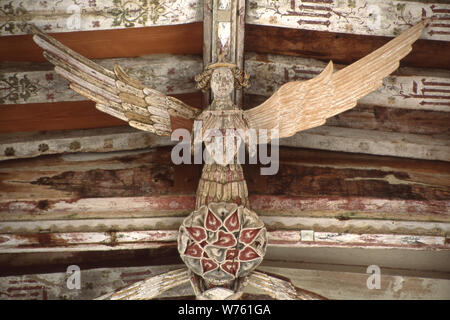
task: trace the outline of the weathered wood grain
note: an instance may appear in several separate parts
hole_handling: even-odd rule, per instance
[[[381,107],[374,105],[368,105],[360,104],[355,108],[327,120],[327,124],[331,126],[340,127],[375,130],[393,132],[429,135],[441,135],[443,138],[450,133],[450,128],[447,123],[450,123],[450,112],[442,112],[419,110],[404,109],[398,108]]]
[[[263,266],[258,269],[263,271],[282,275],[290,279],[294,285],[303,289],[311,291],[324,296],[330,299],[366,299],[370,300],[383,299],[393,299],[397,300],[408,299],[418,300],[427,299],[448,299],[450,296],[450,280],[440,280],[423,277],[411,277],[400,274],[394,275],[387,275],[385,269],[381,268],[381,285],[380,289],[374,289],[370,290],[367,286],[367,279],[372,274],[330,271],[306,270],[278,267],[267,267]]]
[[[181,265],[167,265],[165,266],[156,266],[134,267],[87,269],[81,269],[81,288],[77,290],[67,288],[67,282],[72,273],[66,273],[64,269],[59,272],[14,276],[0,277],[0,300],[36,299],[41,300],[94,299],[100,296],[125,287],[133,283],[182,267]],[[174,297],[173,293],[165,296]],[[186,289],[191,289],[189,284]]]
[[[432,18],[433,20],[422,36],[423,39],[432,39],[444,41],[450,41],[450,5],[436,1],[395,1],[373,0],[356,0],[348,2],[335,0],[280,0],[282,1],[256,2],[249,1],[247,12],[246,22],[252,24],[334,32],[359,34],[364,35],[395,36],[424,18]]]
[[[335,63],[346,64],[350,64],[369,54],[388,42],[391,38],[376,36],[370,36],[326,32],[307,30],[298,30],[285,28],[264,26],[259,26],[246,24],[245,45],[246,51],[261,53],[287,55],[318,59],[325,62],[331,60]],[[450,57],[447,53],[450,49],[450,42],[427,40],[422,40],[418,39],[413,46],[413,51],[401,60],[401,66],[423,68],[450,69]]]
[[[450,97],[448,90],[450,83],[450,72],[420,69],[401,68],[394,74],[386,78],[383,87],[361,99],[361,103],[390,107],[444,111],[450,110]],[[1,104],[50,102],[83,100],[84,98],[74,92],[67,87],[66,82],[56,75],[48,64],[39,65],[33,64],[14,64],[2,63],[0,67],[0,84],[3,92],[0,98]],[[120,63],[130,75],[140,80],[146,85],[168,94],[175,94],[195,92],[194,79],[195,75],[201,72],[202,67],[200,58],[193,56],[185,56],[151,55],[146,57],[127,59],[111,59],[95,61],[112,70],[114,63]],[[322,71],[326,64],[317,60],[275,55],[266,55],[246,53],[246,71],[251,77],[252,86],[245,90],[247,94],[269,96],[280,86],[285,82],[311,79]],[[335,69],[339,70],[345,66],[335,64]]]
[[[67,101],[87,100],[69,88],[67,81],[56,74],[53,70],[53,66],[49,64],[11,63],[0,63],[0,105],[11,104],[40,103]],[[201,58],[197,56],[165,55],[150,55],[144,57],[121,59],[94,60],[107,69],[113,70],[114,64],[118,64],[132,77],[141,81],[144,85],[167,94],[179,94],[196,92],[194,79],[195,75],[202,71]]]
[[[260,270],[289,278],[297,287],[319,293],[331,299],[449,299],[449,280],[386,274],[382,268],[382,286],[380,290],[369,290],[366,285],[369,274],[353,272],[313,270],[298,269],[262,266]],[[182,267],[182,265],[169,265],[165,266],[114,267],[106,268],[81,269],[81,288],[77,290],[71,290],[67,288],[67,281],[70,275],[63,270],[50,273],[38,273],[25,275],[5,276],[0,278],[0,299],[40,299],[44,300],[63,299],[94,299],[122,288],[126,286],[159,274]],[[194,296],[190,284],[178,288],[174,291],[168,291],[161,297]],[[260,290],[249,285],[246,290],[249,294],[260,294]]]
[[[281,214],[285,216],[319,217],[332,217],[340,220],[344,220],[364,218],[372,218],[376,219],[381,217],[389,219],[424,221],[450,221],[450,203],[445,200],[436,201],[434,200],[402,200],[361,197],[312,197],[280,195],[265,195],[259,194],[250,197],[251,208],[261,215],[266,216],[276,216]],[[24,202],[24,209],[27,205]],[[32,211],[33,206],[29,207]]]
[[[448,221],[450,190],[448,173],[450,165],[445,162],[416,160],[309,150],[281,148],[279,172],[273,176],[260,176],[260,165],[244,165],[245,176],[248,182],[251,205],[258,211],[266,215],[275,215],[277,211],[287,215],[319,217],[323,215],[340,219],[365,218],[379,218],[428,221]],[[194,196],[201,170],[199,165],[173,165],[170,159],[170,148],[157,148],[150,151],[94,154],[51,155],[30,159],[4,161],[0,163],[0,197],[2,220],[51,219],[94,217],[126,217],[128,205],[134,217],[150,217],[159,211],[171,211],[175,213],[187,213],[193,205]],[[187,197],[170,198],[179,194]]]
[[[298,133],[291,137],[280,139],[280,146],[298,147],[338,151],[403,157],[417,159],[424,159],[433,160],[450,161],[450,140],[448,134],[443,136],[408,134],[393,132],[384,132],[372,130],[366,130],[334,127],[330,126],[321,126]]]
[[[274,216],[332,218],[343,221],[353,219],[384,219],[444,222],[450,222],[450,202],[443,200],[401,200],[361,197],[308,197],[281,195],[252,195],[250,199],[251,208],[263,216]],[[65,219],[126,218],[178,217],[186,215],[194,209],[195,196],[191,195],[169,195],[165,196],[129,197],[95,198],[85,198],[70,200],[8,200],[0,202],[0,221],[13,221]]]
[[[137,28],[113,30],[106,30],[86,32],[52,33],[50,35],[65,45],[89,59],[99,59],[137,57],[152,54],[187,54],[198,55],[202,54],[202,23],[189,23],[191,24],[172,26],[163,26],[148,28]],[[42,49],[33,42],[32,35],[20,35],[16,36],[0,37],[0,61],[46,62],[46,60],[42,55]]]
[[[0,148],[3,152],[0,158],[0,160],[5,160],[13,158],[26,158],[49,154],[53,154],[83,152],[106,152],[132,150],[142,149],[150,147],[166,146],[175,144],[167,137],[163,137],[129,127],[122,127],[105,128],[85,130],[70,130],[64,131],[8,133],[0,135]],[[14,155],[7,156],[7,148],[14,151]]]
[[[396,108],[429,110],[450,112],[450,71],[419,69],[401,68],[385,78],[383,87],[365,96],[358,101],[361,103]],[[252,81],[252,86],[244,91],[248,94],[270,96],[283,84],[290,81],[300,81],[315,78],[328,64],[317,60],[275,55],[260,55],[248,53],[246,57],[246,71],[250,74]],[[334,64],[334,70],[340,70],[346,66]]]
[[[449,200],[449,186],[447,174],[449,165],[447,162],[431,161],[364,155],[357,155],[309,150],[287,149],[280,150],[280,169],[276,175],[270,176],[259,175],[257,165],[244,165],[244,171],[248,178],[249,194],[267,194],[276,195],[287,194],[291,196],[347,196],[366,197],[370,194],[370,198],[431,200]],[[366,187],[362,185],[367,183],[371,185]]]
[[[199,1],[190,1],[186,0],[176,1],[161,0],[156,2],[138,1],[113,1],[101,0],[91,1],[85,0],[79,1],[64,0],[53,3],[29,1],[25,3],[17,1],[6,2],[1,5],[0,18],[0,36],[27,34],[26,23],[32,23],[49,32],[60,32],[83,31],[111,29],[131,28],[180,24],[202,21],[203,12],[202,7]]]
[[[175,247],[177,238],[178,230],[113,231],[103,232],[64,232],[12,233],[12,227],[9,234],[0,233],[0,253],[5,254],[19,253],[56,252],[104,251],[117,250],[127,250]],[[364,234],[345,232],[328,232],[314,231],[306,229],[296,230],[273,230],[268,233],[269,240],[268,247],[296,248],[325,247],[348,248],[379,248],[390,249],[397,248],[415,250],[449,250],[450,246],[446,241],[446,236],[432,236],[412,234]],[[315,219],[303,219],[304,226],[313,225],[319,230],[327,223],[322,223],[315,221],[307,222]],[[270,228],[277,224],[270,219],[265,218],[263,222]],[[306,230],[312,234],[311,238],[304,239],[302,233]],[[280,220],[279,225],[293,219],[276,217]],[[25,230],[25,223],[17,223],[20,230]],[[367,220],[366,224],[371,224],[375,230],[376,225]],[[58,223],[53,222],[54,229],[58,229]],[[448,224],[442,227],[448,233]],[[421,223],[422,228],[427,228],[426,223]],[[112,221],[105,220],[103,224],[108,224]],[[117,225],[111,224],[112,228],[117,229]],[[413,232],[418,228],[407,230]],[[436,223],[435,229],[439,228]],[[347,228],[352,231],[352,227]],[[434,227],[428,227],[429,230]]]
[[[280,139],[280,145],[284,146],[349,152],[412,158],[418,159],[450,161],[450,150],[448,133],[440,133],[427,135],[403,133],[329,126],[322,126],[298,133],[292,137]],[[39,155],[80,152],[100,152],[138,149],[160,145],[171,145],[175,143],[162,139],[154,139],[147,133],[125,128],[98,129],[79,131],[68,133],[63,131],[45,134],[35,133],[21,133],[17,135],[10,133],[0,135],[0,160],[34,157]],[[99,117],[100,112],[91,110],[91,102],[86,107],[89,112],[83,117],[74,119],[69,115],[77,112],[79,110],[70,110],[70,114],[62,117],[60,113],[56,113],[44,124],[30,114],[15,114],[24,118],[21,131],[28,130],[48,130],[107,127],[112,125],[120,126],[123,121],[114,119],[109,116]],[[4,128],[7,132],[14,132],[11,121],[4,121],[9,125]],[[127,136],[129,132],[137,139],[131,142]],[[196,100],[202,100],[199,93]],[[82,147],[80,138],[84,141]],[[113,138],[118,140],[114,143]],[[70,124],[71,119],[74,123]]]

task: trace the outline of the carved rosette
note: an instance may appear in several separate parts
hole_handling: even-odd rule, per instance
[[[246,276],[260,264],[265,254],[267,242],[266,228],[255,212],[234,203],[216,202],[202,206],[187,217],[181,224],[178,241],[178,249],[181,257],[189,269],[213,285],[225,285],[238,278]]]

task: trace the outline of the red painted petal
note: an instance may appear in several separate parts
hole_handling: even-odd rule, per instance
[[[222,270],[223,270],[228,273],[233,275],[237,275],[236,274],[239,268],[239,262],[237,261],[225,261],[221,266]]]
[[[197,227],[186,227],[186,229],[191,237],[196,241],[199,242],[206,239],[206,232],[203,228]]]
[[[226,253],[226,260],[232,260],[237,258],[238,257],[238,253],[239,253],[238,249],[228,249]]]
[[[187,247],[185,251],[185,255],[187,255],[198,258],[201,257],[203,249],[202,251],[202,249],[198,244],[194,243]]]
[[[249,244],[254,240],[261,230],[261,228],[256,228],[258,229],[248,229],[242,230],[240,236],[239,241],[246,244]]]
[[[240,251],[239,255],[239,259],[243,261],[246,261],[255,259],[260,257],[260,256],[253,248],[249,247],[245,247],[244,249]]]
[[[205,227],[206,229],[211,231],[215,231],[219,229],[222,223],[221,222],[211,211],[208,211],[205,221]]]
[[[218,264],[212,260],[210,259],[201,259],[202,268],[204,273],[215,269],[218,267]]]
[[[230,232],[236,231],[240,229],[240,225],[239,221],[238,212],[236,211],[228,217],[227,218],[224,222],[224,225],[226,229]]]
[[[220,230],[218,234],[218,240],[212,245],[223,247],[230,247],[235,246],[237,242],[236,239],[233,234],[228,233],[221,230]]]

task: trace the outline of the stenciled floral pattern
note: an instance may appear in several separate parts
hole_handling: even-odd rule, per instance
[[[0,32],[2,31],[7,32],[13,34],[18,30],[25,32],[26,24],[31,18],[28,11],[24,8],[22,3],[19,4],[19,6],[14,7],[12,1],[7,4],[0,6],[0,21],[4,21],[0,23]]]
[[[7,76],[0,74],[0,104],[12,103],[16,103],[20,100],[26,101],[34,94],[38,91],[37,85],[30,80],[26,75],[20,78],[16,74]]]
[[[162,14],[166,11],[165,9],[158,0],[149,0],[130,1],[114,0],[113,2],[115,7],[110,12],[114,17],[113,21],[112,26],[118,26],[123,25],[126,27],[133,27],[137,24],[141,25],[145,25],[149,19],[154,23],[156,23],[160,16]]]
[[[202,3],[196,0],[59,0],[55,2],[45,1],[19,1],[5,0],[0,5],[0,35],[19,34],[27,34],[26,23],[32,23],[45,31],[58,32],[65,32],[89,30],[99,30],[150,26],[155,25],[168,25],[194,22],[202,20]]]

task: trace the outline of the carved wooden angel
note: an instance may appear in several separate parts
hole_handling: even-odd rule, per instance
[[[212,89],[213,102],[204,111],[187,105],[179,100],[147,87],[129,77],[118,64],[111,71],[81,56],[35,27],[31,26],[35,42],[44,49],[44,56],[55,65],[55,71],[70,82],[70,87],[80,94],[96,102],[96,108],[129,123],[133,127],[160,135],[170,135],[177,127],[192,130],[194,120],[201,121],[203,132],[212,129],[222,131],[229,129],[263,129],[268,130],[277,129],[279,138],[292,136],[297,132],[325,124],[326,119],[356,106],[358,99],[382,86],[382,79],[397,69],[400,60],[411,51],[411,44],[418,39],[425,25],[425,21],[414,26],[369,55],[334,73],[332,61],[317,77],[310,80],[289,82],[280,87],[272,96],[259,106],[244,111],[232,103],[231,94],[236,86],[247,87],[249,78],[233,64],[222,61],[206,66],[205,71],[197,77],[198,87],[204,90]],[[183,222],[179,232],[178,247],[181,256],[190,271],[182,273],[181,282],[190,280],[198,298],[225,297],[237,298],[247,280],[257,282],[254,270],[263,259],[268,241],[264,224],[249,207],[247,187],[240,164],[216,162],[204,165],[196,196],[196,208]],[[172,286],[159,279],[157,293]],[[260,288],[273,292],[269,279],[267,283],[261,282]],[[207,148],[211,145],[211,137],[205,136],[203,140]]]

